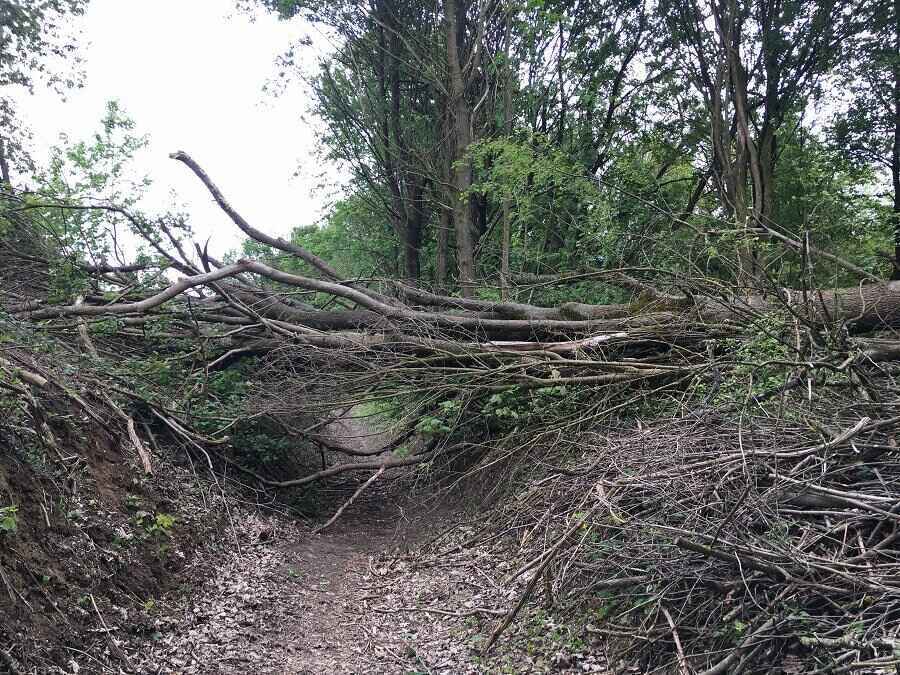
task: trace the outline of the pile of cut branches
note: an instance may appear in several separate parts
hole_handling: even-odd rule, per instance
[[[548,456],[545,444],[520,457],[514,499],[500,500],[483,536],[512,531],[520,565],[508,582],[522,575],[545,578],[542,585],[528,584],[526,594],[550,584],[556,601],[567,607],[593,607],[591,631],[611,637],[609,643],[629,663],[640,662],[645,669],[672,667],[687,673],[766,672],[793,659],[803,662],[803,672],[856,672],[896,664],[900,621],[897,578],[900,475],[896,442],[900,412],[895,402],[884,404],[847,403],[825,395],[812,407],[791,399],[792,413],[779,417],[768,409],[727,416],[713,409],[684,410],[673,420],[624,425],[614,430],[595,431],[558,444]],[[528,479],[520,473],[525,461],[533,466]]]

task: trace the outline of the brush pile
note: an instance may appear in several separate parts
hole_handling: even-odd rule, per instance
[[[897,663],[900,589],[897,582],[900,473],[896,440],[900,411],[896,403],[849,402],[824,394],[812,406],[800,399],[786,400],[784,415],[762,407],[730,415],[715,409],[684,409],[672,419],[643,424],[632,417],[628,426],[581,434],[571,440],[559,441],[548,455],[546,443],[515,460],[515,494],[499,503],[482,536],[513,532],[510,545],[521,565],[507,582],[521,575],[545,578],[530,591],[552,588],[550,597],[566,609],[589,608],[592,632],[602,633],[626,663],[640,663],[645,672],[658,668],[701,673],[768,672],[792,662],[802,663],[802,672],[878,672]],[[890,379],[884,378],[881,391],[889,393]]]

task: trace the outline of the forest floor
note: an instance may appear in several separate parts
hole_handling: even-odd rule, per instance
[[[306,527],[272,523],[258,530],[256,543],[245,543],[215,563],[214,573],[206,579],[198,578],[196,589],[171,605],[162,604],[153,639],[139,647],[134,660],[141,673],[361,673],[608,672],[601,651],[588,649],[582,636],[557,623],[542,609],[526,611],[488,658],[479,655],[481,644],[515,599],[518,588],[504,589],[488,571],[497,569],[497,562],[478,550],[437,558],[420,556],[417,545],[443,524],[434,513],[398,527],[399,512],[373,499],[330,531],[312,535]]]
[[[562,621],[539,600],[532,602],[486,658],[479,653],[487,637],[518,597],[527,578],[505,586],[501,579],[512,567],[499,551],[480,547],[455,546],[473,532],[464,526],[448,529],[460,516],[447,508],[424,507],[398,495],[387,474],[325,531],[313,535],[311,526],[283,518],[234,513],[241,521],[230,548],[202,556],[185,573],[181,588],[193,589],[161,599],[154,609],[152,636],[127,645],[134,670],[144,673],[293,673],[472,673],[609,672],[600,641],[592,639],[589,626]]]

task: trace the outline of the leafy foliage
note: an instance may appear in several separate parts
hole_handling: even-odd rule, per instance
[[[39,188],[26,202],[26,206],[34,207],[41,222],[41,233],[46,241],[45,249],[50,253],[50,298],[55,301],[65,301],[88,289],[88,279],[83,269],[84,263],[99,264],[122,256],[122,238],[130,230],[130,224],[121,214],[100,209],[82,208],[53,208],[52,204],[83,206],[114,204],[118,208],[127,209],[136,206],[150,183],[148,178],[134,176],[132,166],[135,155],[147,146],[147,137],[134,135],[135,123],[115,101],[109,101],[100,128],[89,140],[74,141],[63,135],[59,144],[51,149],[49,162],[34,176]]]
[[[15,533],[18,527],[18,508],[15,504],[10,506],[0,507],[0,533],[5,533],[10,534]]]
[[[24,171],[31,167],[31,160],[24,148],[27,132],[24,122],[18,115],[13,97],[9,95],[10,88],[23,88],[31,92],[38,83],[49,85],[60,93],[81,84],[78,54],[79,37],[72,29],[72,18],[83,14],[88,0],[0,0],[0,14],[3,30],[0,40],[0,86],[4,93],[0,98],[0,124],[4,130],[0,152],[3,160]]]

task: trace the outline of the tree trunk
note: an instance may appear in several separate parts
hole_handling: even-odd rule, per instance
[[[501,245],[500,274],[500,288],[501,298],[504,302],[509,299],[510,252],[510,223],[511,217],[509,203],[504,199],[502,218]]]
[[[471,198],[465,195],[472,185],[473,171],[471,161],[465,157],[471,141],[471,110],[466,97],[466,89],[459,42],[459,7],[456,0],[444,0],[444,8],[447,38],[447,52],[450,83],[450,111],[453,117],[452,125],[454,154],[453,173],[453,217],[456,239],[456,248],[460,290],[463,297],[473,297],[475,276],[473,207]]]
[[[0,179],[5,187],[11,187],[11,178],[4,138],[0,137]]]
[[[435,147],[441,148],[441,174],[440,181],[433,186],[433,200],[440,208],[436,237],[435,270],[435,285],[439,293],[447,293],[449,289],[448,279],[450,234],[453,229],[453,191],[451,187],[453,180],[453,171],[452,164],[453,150],[448,140],[452,134],[451,128],[452,124],[448,113],[442,116],[441,125],[436,125],[436,134]],[[444,109],[449,111],[449,99],[444,104]]]
[[[509,297],[510,256],[511,234],[511,210],[509,199],[504,197],[502,205],[501,254],[500,259],[500,286],[501,300],[507,301]],[[512,15],[508,12],[505,23],[505,36],[504,45],[506,66],[505,71],[505,79],[503,91],[504,131],[507,136],[511,135],[513,113],[512,98],[513,72],[509,62]]]
[[[754,195],[755,200],[759,203],[758,213],[766,224],[772,224],[774,215],[775,197],[775,169],[777,150],[777,136],[775,131],[769,124],[764,124],[759,141],[759,170],[761,195]]]
[[[423,226],[425,221],[424,198],[423,200],[424,190],[421,179],[412,178],[406,213],[406,221],[404,227],[404,269],[407,280],[413,283],[420,278],[420,252]]]
[[[438,227],[435,266],[435,284],[438,291],[442,293],[447,291],[448,287],[448,265],[449,243],[449,235],[450,231],[453,226],[452,219],[452,211],[445,206],[442,205]]]
[[[893,192],[893,201],[892,220],[895,249],[895,260],[894,269],[891,277],[894,281],[900,279],[900,60],[895,56],[892,69],[893,75],[893,103],[894,121],[891,165]],[[894,0],[895,37],[895,54],[900,54],[900,0]]]

